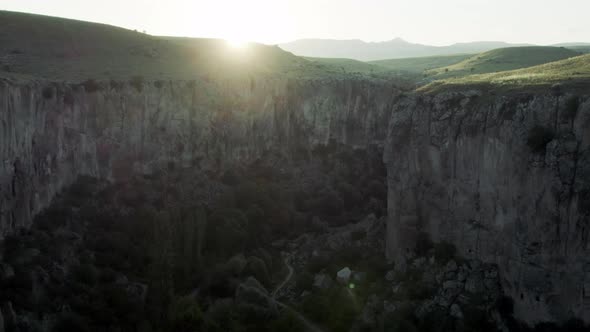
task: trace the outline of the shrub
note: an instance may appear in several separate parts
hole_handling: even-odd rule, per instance
[[[285,310],[279,317],[269,323],[269,331],[295,332],[301,332],[306,331],[305,327],[298,317],[291,311]]]
[[[246,258],[245,258],[243,254],[238,254],[229,259],[226,263],[223,268],[230,274],[236,276],[237,276],[241,275],[243,271],[247,264]]]
[[[590,326],[585,325],[584,321],[583,321],[579,319],[572,318],[564,323],[562,326],[562,331],[575,332],[579,332],[588,331],[590,327]]]
[[[132,86],[139,92],[141,92],[143,87],[144,81],[144,80],[143,76],[138,75],[133,77],[132,77],[130,81],[131,86]]]
[[[99,273],[95,267],[89,264],[82,264],[77,266],[73,270],[74,276],[76,280],[88,285],[95,285],[97,282],[99,277]]]
[[[434,245],[434,254],[436,261],[440,263],[441,264],[445,264],[456,256],[456,248],[453,244],[446,242],[442,242]]]
[[[361,240],[366,238],[366,231],[362,230],[357,230],[350,233],[350,237],[351,241],[356,241]]]
[[[560,96],[562,94],[563,86],[561,83],[556,83],[551,86],[551,92],[556,96]]]
[[[452,321],[449,316],[446,310],[439,308],[427,313],[427,314],[419,320],[418,324],[418,330],[421,332],[449,331],[455,330],[451,323]]]
[[[337,216],[341,214],[344,207],[344,203],[339,194],[339,193],[329,188],[327,188],[318,193],[317,198],[308,200],[307,203],[308,206],[312,211],[317,212],[322,216]]]
[[[207,241],[208,245],[212,245],[221,251],[240,248],[243,247],[243,242],[246,238],[245,230],[247,229],[248,223],[247,218],[241,210],[229,208],[225,209],[221,208],[213,212],[210,219],[209,219],[213,229],[209,232]]]
[[[513,315],[514,309],[514,302],[512,298],[507,296],[501,296],[496,302],[496,307],[499,313],[504,317],[509,317]]]
[[[497,331],[496,327],[492,323],[489,318],[485,311],[476,307],[466,306],[463,308],[465,320],[464,321],[466,331],[488,332]]]
[[[81,331],[79,332],[89,331],[89,325],[87,321],[82,317],[74,313],[65,313],[59,320],[52,330],[54,332],[60,332]]]
[[[577,114],[580,105],[580,101],[578,97],[576,96],[571,96],[565,103],[565,109],[563,115],[564,119],[569,120],[571,120],[575,118]]]
[[[414,309],[411,305],[403,304],[399,309],[394,312],[387,314],[384,318],[384,326],[386,331],[412,332],[417,330],[413,323],[414,319]]]
[[[353,298],[354,294],[352,294],[346,289],[340,287],[336,287],[326,291],[312,294],[304,298],[301,305],[303,311],[310,319],[323,325],[329,331],[349,331],[351,325],[352,325],[355,318],[360,312],[360,308]]]
[[[100,85],[93,79],[89,79],[81,83],[87,93],[93,93],[100,90]]]
[[[545,152],[546,147],[548,143],[554,139],[554,132],[550,129],[545,127],[539,126],[534,126],[529,132],[527,139],[527,144],[531,149],[535,153],[541,153]]]
[[[54,91],[53,87],[49,86],[46,87],[42,89],[42,95],[44,99],[52,99],[54,95]]]
[[[225,171],[221,178],[222,183],[230,186],[234,186],[240,183],[240,176],[233,170],[228,170],[226,171]]]
[[[118,89],[122,88],[123,84],[122,82],[119,82],[115,80],[111,79],[109,85],[110,83],[110,88],[114,90],[120,90]]]
[[[434,248],[434,245],[429,234],[425,232],[420,232],[417,236],[415,250],[417,255],[421,257],[427,255],[430,250]]]
[[[267,287],[270,283],[270,279],[267,267],[263,260],[259,258],[254,256],[249,256],[245,273],[253,276],[261,283]]]
[[[154,82],[154,86],[159,89],[161,89],[163,87],[164,83],[162,80],[158,80]]]
[[[75,100],[72,91],[66,91],[63,97],[63,101],[65,105],[70,106],[70,107],[73,106]]]
[[[310,273],[306,271],[305,271],[298,273],[295,281],[296,287],[299,291],[309,290],[312,288],[314,280],[314,276]]]
[[[203,321],[203,314],[199,305],[193,298],[187,296],[175,299],[171,305],[168,316],[171,324],[171,331],[188,331],[199,330],[200,327]]]
[[[552,322],[542,322],[535,325],[534,330],[534,331],[539,332],[552,332],[559,331],[559,328],[557,324]]]
[[[306,264],[306,268],[309,272],[313,273],[317,273],[319,272],[330,264],[330,258],[325,255],[320,255],[316,256],[312,256],[307,265]]]

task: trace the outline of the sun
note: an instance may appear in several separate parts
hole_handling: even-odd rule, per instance
[[[249,42],[247,40],[239,38],[230,38],[226,39],[227,44],[232,48],[237,49],[243,49],[247,46]]]
[[[185,1],[192,7],[186,12],[197,13],[190,21],[190,35],[195,36],[207,37],[226,40],[228,47],[238,49],[248,49],[251,43],[276,44],[289,41],[295,39],[296,26],[290,13],[288,1],[281,0],[216,0],[208,1],[200,0],[198,1]]]

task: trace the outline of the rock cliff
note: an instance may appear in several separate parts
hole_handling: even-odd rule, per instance
[[[460,254],[466,258],[475,258],[498,265],[504,292],[515,300],[515,316],[528,322],[548,320],[565,320],[574,316],[590,320],[590,262],[589,258],[590,168],[590,96],[560,92],[557,88],[553,91],[530,93],[512,92],[500,95],[475,91],[439,93],[407,96],[397,103],[391,117],[384,159],[387,164],[388,180],[388,206],[387,255],[397,262],[404,262],[411,253],[418,237],[428,234],[436,241],[446,241],[456,245]]]
[[[398,94],[395,86],[361,81],[305,81],[249,78],[230,80],[133,82],[100,82],[88,81],[81,84],[54,83],[45,81],[0,81],[0,238],[16,228],[28,225],[35,214],[49,204],[54,195],[81,174],[122,181],[135,172],[149,173],[172,163],[184,167],[201,167],[207,169],[217,169],[228,163],[250,161],[272,151],[287,154],[292,152],[303,153],[318,144],[333,141],[359,147],[384,141],[393,98]]]
[[[74,84],[33,81],[0,80],[0,238],[18,227],[28,226],[35,214],[48,205],[54,195],[80,175],[89,175],[123,182],[135,173],[147,174],[170,165],[216,170],[228,164],[246,162],[277,153],[288,156],[293,153],[308,153],[314,146],[336,142],[354,148],[384,144],[384,158],[388,172],[388,224],[385,236],[388,257],[402,267],[420,237],[427,233],[433,240],[454,243],[462,256],[497,264],[504,292],[515,300],[515,315],[524,321],[564,320],[574,316],[590,321],[590,261],[588,255],[590,200],[590,95],[556,91],[496,94],[473,91],[402,95],[394,85],[357,80],[314,81],[250,78],[232,80],[135,82],[89,82]]]

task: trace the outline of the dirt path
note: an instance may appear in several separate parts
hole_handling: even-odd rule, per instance
[[[285,255],[284,262],[288,269],[288,274],[284,279],[276,288],[273,292],[270,298],[276,305],[285,309],[289,311],[295,315],[306,327],[306,331],[315,332],[325,332],[315,324],[309,320],[299,312],[288,305],[276,300],[276,297],[279,291],[290,281],[294,274],[294,270],[289,261],[291,256]]]
[[[284,259],[284,264],[287,266],[288,270],[288,274],[285,278],[275,289],[272,294],[272,298],[276,300],[277,293],[289,282],[293,275],[294,270],[292,266],[291,266],[289,262],[290,256],[287,255]]]
[[[312,322],[310,321],[297,311],[287,305],[275,300],[275,303],[279,306],[280,306],[293,313],[306,327],[306,331],[317,332],[325,332]]]

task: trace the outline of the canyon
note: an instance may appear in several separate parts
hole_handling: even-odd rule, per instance
[[[308,154],[315,148],[336,143],[352,151],[375,147],[382,152],[387,172],[387,217],[385,234],[386,256],[401,271],[412,258],[418,241],[424,233],[437,242],[445,241],[455,245],[460,256],[497,265],[503,292],[514,300],[515,317],[527,322],[562,321],[575,317],[590,322],[590,262],[587,257],[590,207],[590,97],[589,92],[557,86],[531,90],[500,92],[478,87],[431,92],[405,91],[392,83],[358,79],[336,80],[314,80],[246,77],[231,79],[201,79],[193,81],[150,81],[142,82],[92,81],[76,84],[33,79],[0,79],[0,233],[3,237],[22,227],[30,227],[34,216],[48,206],[56,194],[83,175],[124,183],[133,174],[150,174],[170,166],[216,171],[278,155],[287,160],[295,154]]]

